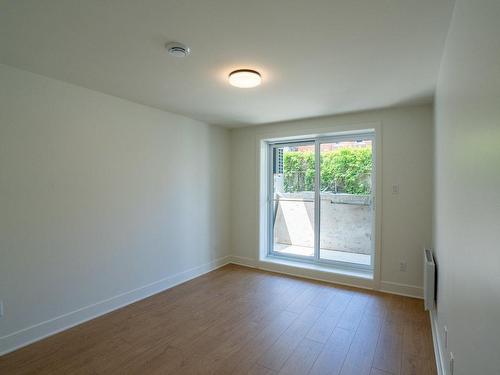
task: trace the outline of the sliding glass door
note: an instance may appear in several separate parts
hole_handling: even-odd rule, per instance
[[[327,264],[334,264],[362,268],[373,268],[374,230],[374,221],[373,196],[374,190],[373,133],[347,136],[322,137],[290,143],[273,143],[269,145],[269,239],[269,255]]]
[[[272,166],[271,193],[272,198],[271,211],[273,227],[272,232],[272,252],[278,255],[291,256],[305,258],[313,258],[315,254],[315,195],[316,175],[315,168],[315,142],[304,142],[291,144],[275,145],[271,147],[273,164]]]
[[[370,266],[372,262],[372,231],[373,227],[372,192],[372,139],[367,139],[328,141],[320,144],[321,161],[320,170],[321,181],[320,185],[320,241],[319,258],[328,261],[344,262],[359,265]]]

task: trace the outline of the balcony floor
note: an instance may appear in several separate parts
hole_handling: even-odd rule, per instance
[[[326,260],[345,262],[354,263],[364,265],[371,265],[371,257],[370,255],[340,251],[328,249],[320,249],[320,255],[321,259]],[[274,243],[274,251],[281,254],[286,255],[314,256],[314,249],[310,247],[294,245],[279,243]]]

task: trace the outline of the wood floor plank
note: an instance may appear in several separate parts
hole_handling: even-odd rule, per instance
[[[264,328],[253,338],[237,351],[221,362],[216,369],[216,373],[222,375],[228,375],[238,373],[244,373],[250,369],[256,362],[277,340],[286,329],[297,319],[298,315],[287,311],[282,311]]]
[[[181,367],[183,362],[184,362],[188,359],[180,349],[172,347],[167,344],[160,344],[141,352],[139,355],[126,355],[123,361],[118,365],[109,364],[106,369],[106,373],[110,374],[146,374],[150,375],[175,373],[176,370]]]
[[[279,372],[280,375],[300,375],[307,374],[313,365],[323,348],[323,344],[317,342],[306,338],[304,338],[292,353],[287,360]]]
[[[347,307],[352,299],[355,293],[345,290],[337,290],[333,296],[330,302],[324,311],[328,314],[337,314],[339,310],[343,312]]]
[[[188,282],[90,321],[6,355],[0,357],[0,373],[12,375],[29,374],[71,374],[75,375],[100,374],[224,375],[237,374],[270,375],[307,373],[311,375],[334,374],[379,375],[436,374],[429,318],[420,300],[338,286],[232,265],[228,265]]]
[[[390,373],[389,373],[385,371],[380,370],[375,368],[372,368],[370,375],[394,375]]]
[[[319,294],[320,290],[320,286],[313,284],[307,288],[299,295],[297,297],[287,308],[288,311],[296,313],[301,313],[315,298]]]
[[[324,309],[325,308],[329,305],[336,293],[335,289],[333,287],[329,286],[321,286],[316,296],[311,300],[310,305],[316,307]]]
[[[354,295],[350,301],[347,307],[344,311],[338,323],[338,327],[343,328],[349,330],[356,330],[364,314],[365,309],[367,305],[368,299],[364,294],[359,293]]]
[[[266,368],[260,365],[256,364],[245,374],[248,375],[275,375],[278,373],[277,372]]]
[[[419,357],[424,358],[433,358],[433,351],[432,346],[430,346],[429,334],[428,330],[424,329],[427,327],[422,323],[412,322],[405,324],[404,328],[403,341],[403,352]]]
[[[380,293],[373,292],[375,293],[371,295],[367,295],[368,300],[367,305],[365,309],[365,314],[366,314],[382,318],[385,318],[389,309],[390,301],[390,294]]]
[[[321,314],[323,310],[317,308],[312,306],[307,306],[305,309],[293,323],[280,337],[263,355],[258,362],[263,366],[272,370],[279,371],[288,358],[302,340],[307,334],[309,330]]]
[[[436,375],[437,373],[435,363],[431,359],[418,357],[407,353],[403,353],[403,357],[401,375]]]
[[[339,309],[333,312],[324,311],[308,332],[307,338],[321,343],[326,343],[332,333],[336,327],[344,311]]]
[[[348,331],[341,328],[336,328],[322,350],[309,373],[309,375],[338,375],[340,372],[350,347],[351,342],[354,335],[354,331]]]
[[[365,315],[360,323],[352,342],[348,353],[341,370],[341,375],[369,375],[371,371],[374,356],[382,324],[382,319],[368,315]]]
[[[377,346],[373,363],[373,367],[393,374],[394,375],[399,375],[401,370],[404,325],[399,324],[388,321],[386,321],[382,327]]]

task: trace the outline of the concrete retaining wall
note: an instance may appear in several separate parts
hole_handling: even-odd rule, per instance
[[[371,254],[371,240],[373,211],[370,205],[370,197],[363,195],[321,193],[321,217],[320,224],[321,240],[320,247],[324,249],[335,250],[365,254]],[[275,242],[292,245],[314,247],[314,192],[302,192],[300,193],[279,193],[275,195],[277,201],[274,234]]]

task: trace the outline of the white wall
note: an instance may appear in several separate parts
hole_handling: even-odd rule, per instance
[[[229,134],[227,130],[68,84],[0,65],[0,297],[3,301],[5,314],[0,320],[0,353],[26,342],[166,287],[220,264],[229,251],[229,190],[228,186]]]
[[[382,288],[412,295],[422,295],[422,247],[431,245],[432,233],[432,153],[433,113],[431,105],[419,106],[371,111],[346,115],[257,126],[231,130],[232,178],[232,253],[238,261],[249,263],[258,261],[259,241],[257,210],[258,203],[258,139],[304,134],[310,134],[311,130],[327,132],[363,127],[363,124],[381,123],[382,133],[382,196],[381,275]],[[399,261],[406,261],[408,265],[406,273],[399,271]],[[392,184],[400,184],[400,195],[392,195]]]
[[[459,0],[456,4],[442,62],[436,98],[436,109],[435,154],[436,158],[435,179],[435,249],[438,265],[438,291],[437,322],[445,373],[449,375],[448,366],[449,350],[455,355],[455,375],[500,375],[500,20],[500,2],[496,0]],[[449,329],[449,347],[444,349],[443,328],[445,324]]]

